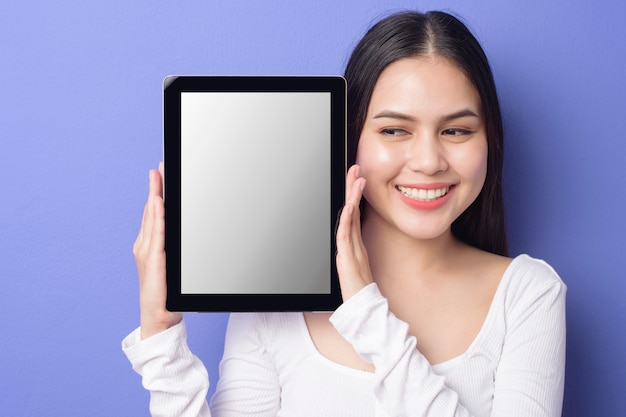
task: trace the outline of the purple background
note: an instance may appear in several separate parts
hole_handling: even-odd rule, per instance
[[[506,131],[506,201],[513,254],[524,252],[551,262],[568,285],[568,354],[564,416],[626,416],[626,332],[626,284],[624,279],[626,239],[625,140],[626,96],[625,3],[617,1],[547,1],[504,2],[496,0],[430,1],[318,0],[314,2],[278,1],[66,1],[7,1],[0,13],[0,142],[0,416],[148,416],[148,396],[120,350],[120,340],[138,324],[137,279],[131,248],[139,224],[147,188],[147,171],[161,160],[161,81],[167,74],[341,74],[350,50],[369,24],[391,11],[407,8],[454,10],[465,17],[490,56],[502,101]],[[204,360],[215,380],[227,314],[188,315],[191,348]]]

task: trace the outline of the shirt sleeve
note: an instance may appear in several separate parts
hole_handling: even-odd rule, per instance
[[[380,292],[376,284],[371,283],[339,307],[331,317],[331,322],[342,336],[351,343],[362,358],[375,365],[374,380],[375,378],[374,392],[377,402],[377,416],[393,416],[448,417],[470,417],[469,412],[459,404],[457,393],[445,386],[445,378],[435,373],[427,360],[416,348],[416,339],[408,334],[408,324],[398,319],[389,311],[387,301]]]
[[[208,374],[203,364],[188,348],[186,329],[183,321],[180,323],[165,331],[145,339],[141,341],[139,328],[134,331],[123,340],[122,349],[131,363],[134,370],[142,376],[142,384],[150,393],[150,412],[153,417],[211,417],[206,398],[209,385]]]
[[[280,390],[277,373],[266,352],[262,338],[263,316],[258,314],[240,314],[234,313],[230,315],[226,336],[224,353],[220,366],[220,377],[209,409],[206,400],[209,383],[208,374],[203,364],[190,350],[186,342],[186,330],[184,321],[163,332],[141,341],[139,328],[124,339],[122,347],[134,370],[142,376],[143,386],[150,391],[150,412],[153,417],[241,417],[245,416],[266,417],[275,417],[280,406]]]
[[[387,301],[373,282],[337,309],[331,318],[332,324],[355,348],[363,359],[374,364],[375,394],[377,402],[377,416],[467,417],[472,415],[460,402],[457,393],[445,385],[445,377],[436,374],[427,360],[416,348],[416,339],[408,334],[408,324],[395,317],[389,310]],[[556,417],[561,415],[563,384],[565,339],[564,304],[565,286],[558,280],[526,297],[526,301],[518,304],[507,318],[508,327],[501,358],[495,376],[494,399],[490,417],[534,416]]]
[[[492,416],[527,416],[554,417],[561,416],[564,386],[566,339],[566,308],[565,301],[567,288],[550,266],[541,261],[535,261],[524,273],[531,277],[519,277],[519,284],[511,294],[506,304],[506,337],[494,382],[495,387]],[[536,277],[548,277],[548,280],[538,283]]]

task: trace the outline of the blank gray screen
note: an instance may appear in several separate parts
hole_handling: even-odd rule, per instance
[[[330,294],[330,235],[331,95],[325,92],[182,92],[181,97],[181,293],[187,294]]]

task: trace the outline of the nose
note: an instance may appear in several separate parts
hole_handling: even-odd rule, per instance
[[[411,170],[431,176],[448,169],[448,163],[441,142],[436,134],[428,133],[414,136],[408,143],[406,154],[407,165]]]

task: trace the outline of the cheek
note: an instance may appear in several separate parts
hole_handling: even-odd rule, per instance
[[[481,157],[480,159],[478,171],[479,171],[479,175],[482,179],[483,184],[486,178],[486,177],[488,162],[488,147],[485,139],[485,142],[482,148],[480,153]]]
[[[356,164],[360,165],[361,169],[361,175],[366,178],[366,174],[374,170],[379,170],[382,168],[390,166],[393,162],[398,160],[398,156],[391,153],[389,149],[366,135],[362,135],[357,148],[356,159]]]
[[[362,135],[357,148],[356,158],[355,162],[360,166],[360,176],[366,179],[366,185],[363,194],[364,199],[371,203],[376,191],[381,189],[375,185],[385,183],[392,174],[394,161],[397,161],[398,157],[393,155],[390,151],[379,143],[366,135]]]
[[[466,155],[461,159],[465,161],[464,167],[466,172],[463,174],[475,184],[476,194],[482,189],[486,178],[487,169],[488,151],[486,141],[476,144],[476,146],[471,147],[467,150]]]

